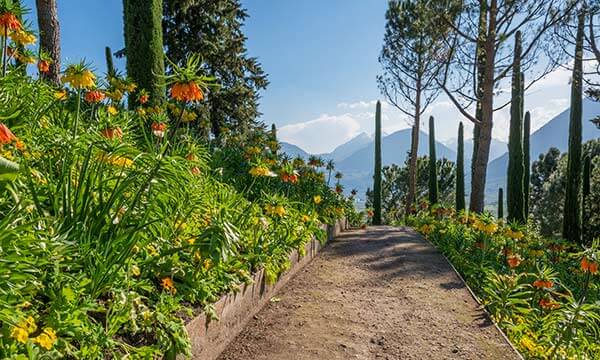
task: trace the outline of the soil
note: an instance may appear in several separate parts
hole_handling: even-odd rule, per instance
[[[321,254],[291,280],[254,318],[221,355],[219,360],[258,359],[281,360],[346,359],[520,359],[471,296],[464,284],[444,258],[435,248],[410,229],[386,227],[372,227],[342,234],[322,250]]]

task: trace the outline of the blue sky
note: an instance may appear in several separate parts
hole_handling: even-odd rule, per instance
[[[281,139],[298,145],[311,152],[327,152],[362,132],[373,133],[375,100],[382,98],[377,88],[376,77],[380,70],[377,59],[382,45],[387,0],[242,0],[250,15],[245,27],[250,55],[258,57],[269,77],[271,84],[262,94],[261,107],[264,122],[278,124]],[[63,55],[66,62],[76,62],[84,58],[100,72],[104,72],[104,45],[116,50],[123,47],[122,0],[60,0],[59,5]],[[532,111],[533,129],[537,128],[567,107],[569,73],[558,70],[527,92],[526,106]],[[426,115],[433,114],[437,120],[437,136],[442,140],[448,140],[455,137],[458,121],[463,120],[447,99],[441,96]],[[384,102],[383,107],[383,130],[388,133],[407,127],[407,122],[403,115]],[[508,111],[496,113],[494,137],[505,141],[507,135]],[[24,0],[27,7],[34,9],[35,0]],[[29,17],[35,25],[34,10]],[[117,61],[117,67],[124,68],[122,61]]]

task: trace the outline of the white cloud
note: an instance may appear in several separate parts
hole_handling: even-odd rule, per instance
[[[278,130],[278,134],[281,140],[287,142],[297,145],[309,153],[323,153],[332,151],[336,146],[345,142],[351,139],[360,133],[361,129],[361,125],[359,121],[350,114],[334,115],[323,114],[317,118],[309,121],[287,125],[282,127]]]

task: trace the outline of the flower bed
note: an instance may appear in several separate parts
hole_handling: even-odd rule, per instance
[[[505,223],[488,215],[456,214],[453,210],[437,207],[410,218],[410,223],[439,248],[455,266],[489,312],[494,320],[526,358],[539,359],[551,359],[596,358],[600,350],[600,288],[598,269],[600,255],[597,242],[591,248],[584,248],[557,240],[544,239],[533,229]]]

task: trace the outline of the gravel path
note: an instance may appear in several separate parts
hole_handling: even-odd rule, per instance
[[[411,230],[391,227],[374,227],[343,234],[327,246],[315,260],[293,278],[246,327],[221,356],[220,360],[263,359],[276,360],[345,359],[519,359],[490,322],[446,261],[432,246]]]

